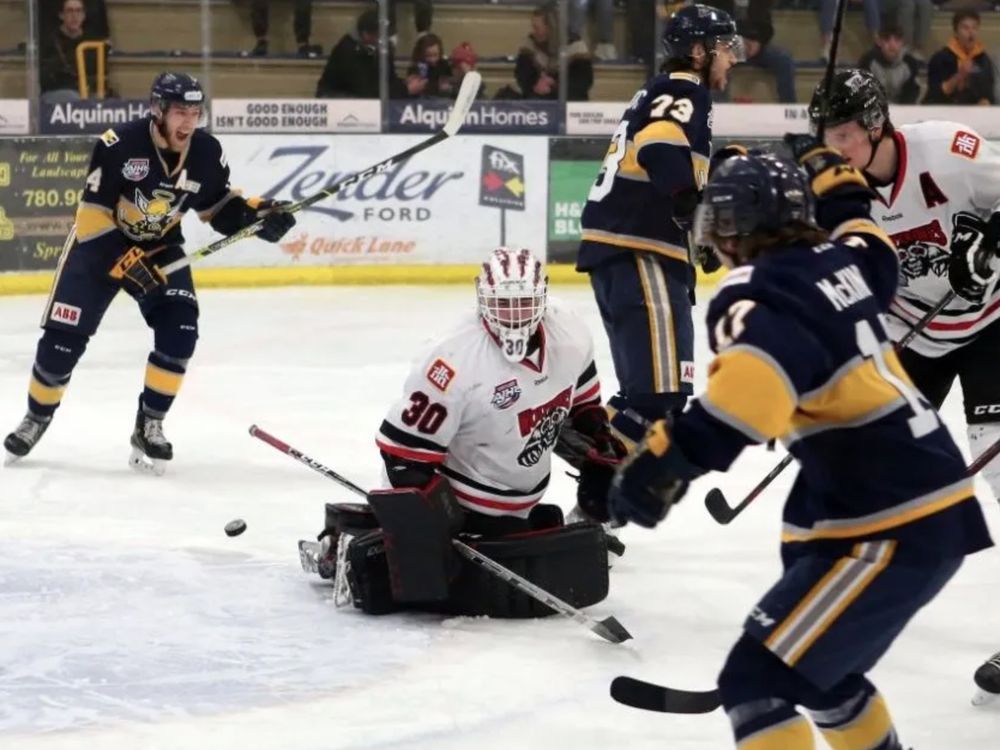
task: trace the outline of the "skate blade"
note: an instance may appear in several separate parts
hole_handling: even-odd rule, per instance
[[[321,549],[321,543],[301,539],[298,543],[298,548],[300,564],[303,570],[308,573],[318,574],[318,560]]]
[[[147,456],[139,449],[133,447],[129,460],[130,467],[140,473],[148,474],[156,476],[161,476],[165,474],[166,468],[166,461],[159,459],[152,459]]]
[[[3,462],[3,466],[6,467],[12,465],[24,457],[9,452],[5,452],[5,457]]]
[[[996,702],[999,697],[1000,699],[1000,694],[988,692],[978,688],[971,701],[973,706],[981,706]]]

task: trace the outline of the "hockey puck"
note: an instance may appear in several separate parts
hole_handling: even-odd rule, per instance
[[[225,525],[224,530],[227,536],[232,537],[241,535],[247,528],[246,522],[242,519],[234,519]]]

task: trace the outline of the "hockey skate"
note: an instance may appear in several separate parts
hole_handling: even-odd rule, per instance
[[[6,453],[4,464],[8,465],[27,455],[41,438],[47,429],[51,419],[41,420],[28,413],[15,430],[4,439],[4,446]]]
[[[137,414],[135,428],[131,436],[132,450],[129,461],[129,465],[138,471],[160,476],[164,474],[166,469],[166,462],[172,460],[173,456],[171,443],[166,440],[162,428],[162,419],[158,419],[148,416],[140,409]]]
[[[377,528],[377,519],[369,506],[355,503],[326,503],[324,529],[319,535],[317,541],[299,540],[298,547],[300,564],[305,572],[317,574],[324,580],[332,580],[334,585],[334,603],[338,608],[353,602],[347,579],[348,565],[347,552],[350,542],[355,536]]]
[[[973,705],[979,706],[996,701],[1000,696],[1000,651],[980,666],[975,672],[974,679],[978,689],[972,700]]]

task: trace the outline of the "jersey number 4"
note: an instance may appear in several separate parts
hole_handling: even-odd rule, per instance
[[[429,397],[421,391],[415,391],[410,396],[410,406],[401,413],[401,422],[410,427],[416,427],[419,432],[425,434],[435,434],[447,416],[447,410],[442,404],[430,401]]]

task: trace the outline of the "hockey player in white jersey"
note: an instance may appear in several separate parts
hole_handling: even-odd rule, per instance
[[[869,72],[855,68],[835,74],[826,108],[825,141],[842,152],[851,165],[862,169],[881,200],[873,205],[872,216],[897,244],[900,261],[900,284],[887,323],[896,341],[951,290],[956,296],[899,355],[915,386],[939,409],[957,376],[962,385],[970,445],[974,458],[1000,438],[1000,290],[995,270],[1000,264],[1000,152],[971,128],[955,122],[933,121],[893,127],[884,90]],[[995,497],[1000,498],[1000,462],[993,462],[982,471]],[[815,123],[825,113],[820,83],[810,106],[810,119]]]
[[[572,602],[589,603],[606,588],[606,539],[598,521],[607,521],[606,495],[616,465],[626,450],[611,432],[601,397],[591,335],[580,317],[548,301],[544,266],[529,250],[500,248],[491,253],[476,279],[478,309],[418,357],[399,398],[389,409],[375,437],[392,490],[368,495],[374,514],[368,526],[381,527],[393,589],[372,593],[378,574],[359,551],[378,543],[356,535],[351,563],[355,603],[367,612],[391,611],[398,604],[417,602],[424,608],[509,617],[510,592],[484,579],[474,587],[455,582],[455,573],[400,551],[413,536],[440,538],[461,533],[507,545],[503,538],[519,534],[512,559],[541,577],[534,581]],[[549,483],[553,451],[579,470],[577,502],[588,522],[566,526],[558,505],[541,503]],[[338,534],[357,521],[356,506],[342,512],[332,504],[315,564],[304,556],[303,565],[325,577],[336,577]],[[582,571],[592,570],[601,558],[599,581],[579,580],[593,575],[566,566],[575,557],[583,561]],[[519,593],[518,613],[542,614]],[[394,571],[416,571],[409,592]],[[408,517],[398,524],[382,512],[387,505]],[[409,513],[434,508],[437,519],[414,519]],[[448,583],[428,588],[426,581],[449,579]],[[546,570],[549,556],[557,562]]]
[[[1000,439],[1000,293],[997,271],[1000,261],[1000,153],[972,128],[955,122],[930,121],[896,127],[891,123],[886,95],[878,81],[868,72],[856,68],[835,74],[828,99],[823,96],[821,82],[810,104],[810,118],[814,124],[826,113],[825,141],[842,152],[851,165],[862,169],[882,202],[872,205],[872,216],[897,244],[900,261],[900,285],[886,324],[896,341],[951,290],[956,296],[900,354],[900,360],[916,386],[937,409],[942,405],[956,377],[961,381],[971,453],[976,457]],[[979,703],[1000,696],[1000,655],[993,656],[974,675],[979,691],[973,701]],[[996,499],[1000,500],[1000,462],[994,460],[981,471]]]

